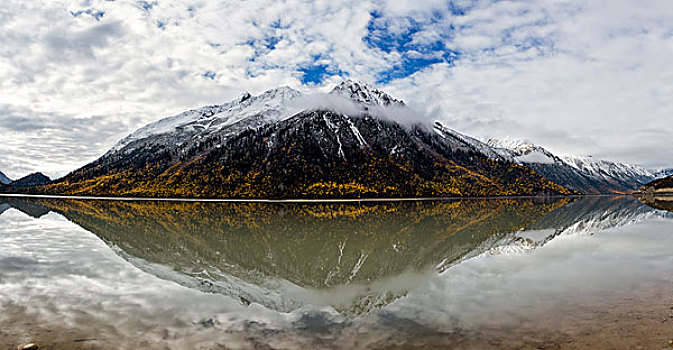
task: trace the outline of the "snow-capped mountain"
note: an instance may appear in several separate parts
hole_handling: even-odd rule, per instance
[[[240,98],[221,105],[208,106],[193,110],[187,111],[171,117],[162,119],[139,129],[120,141],[108,153],[113,153],[130,145],[145,146],[144,141],[158,140],[185,142],[195,138],[199,139],[206,138],[209,134],[225,132],[231,135],[245,128],[257,128],[265,124],[284,120],[301,111],[303,106],[295,102],[305,95],[298,91],[288,87],[282,87],[269,90],[256,97],[247,92],[243,93]],[[361,104],[364,108],[375,105],[384,106],[404,106],[404,102],[394,98],[386,93],[365,83],[348,80],[336,86],[329,94],[343,97]]]
[[[404,122],[418,116],[404,102],[366,83],[348,80],[339,84],[328,94],[306,94],[287,87],[273,89],[256,96],[246,93],[231,102],[198,108],[148,124],[121,140],[101,158],[59,180],[47,190],[56,193],[111,195],[174,196],[258,198],[279,197],[332,197],[465,196],[594,193],[628,193],[651,181],[652,175],[643,169],[625,164],[577,157],[559,157],[529,142],[514,140],[491,140],[486,143],[454,130],[438,121],[428,124]]]
[[[652,180],[655,176],[641,167],[627,164],[596,159],[589,157],[567,156],[560,157],[553,154],[544,148],[533,144],[529,141],[512,139],[506,140],[497,140],[493,139],[488,142],[489,146],[499,151],[508,153],[513,157],[514,161],[533,170],[554,182],[583,193],[629,193]]]
[[[439,121],[435,121],[433,128],[434,132],[438,134],[438,135],[452,144],[454,148],[473,153],[480,153],[494,160],[506,162],[512,162],[516,159],[508,152],[492,147],[481,141],[458,132],[447,127]]]
[[[228,103],[200,108],[157,121],[138,130],[122,140],[100,159],[70,174],[53,186],[52,190],[57,192],[121,195],[261,198],[278,197],[329,197],[469,196],[573,193],[531,171],[513,164],[508,153],[493,149],[484,143],[450,129],[440,123],[429,125],[398,122],[400,115],[413,112],[403,102],[368,84],[349,80],[338,85],[327,95],[308,95],[289,88],[272,89],[255,97],[249,94]]]
[[[655,171],[652,172],[652,173],[656,180],[657,179],[664,178],[673,175],[673,168],[662,168],[664,169],[659,169]]]
[[[640,184],[646,183],[650,181],[654,178],[653,174],[641,167],[623,163],[597,159],[590,156],[565,156],[561,158],[565,161],[564,162],[576,168],[582,172],[597,178],[602,178],[608,181],[618,180],[616,181],[627,182],[634,181]]]
[[[560,162],[561,160],[545,149],[537,146],[527,140],[515,139],[506,139],[500,140],[492,139],[488,141],[487,145],[493,149],[498,151],[501,153],[510,155],[512,160],[520,164],[528,163],[545,164],[555,164]]]
[[[5,185],[7,185],[11,183],[12,181],[11,179],[7,177],[4,173],[0,172],[0,184]]]
[[[257,128],[267,123],[284,119],[299,111],[290,109],[294,106],[290,102],[303,95],[298,91],[285,86],[262,93],[264,94],[253,96],[249,93],[243,93],[240,98],[221,105],[208,106],[184,112],[174,116],[162,119],[139,129],[117,143],[107,154],[112,154],[126,148],[126,152],[135,148],[146,147],[148,143],[166,143],[180,145],[192,141],[205,138],[210,134],[223,133],[230,135],[248,128]]]

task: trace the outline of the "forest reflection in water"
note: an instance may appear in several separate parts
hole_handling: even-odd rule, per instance
[[[660,309],[669,312],[667,286],[673,286],[672,258],[665,247],[673,244],[671,213],[646,206],[632,197],[593,197],[480,199],[408,202],[274,204],[37,199],[0,197],[0,339],[0,346],[16,346],[19,341],[39,340],[55,349],[72,349],[80,339],[90,339],[97,348],[168,348],[172,349],[261,348],[416,348],[438,347],[485,348],[540,347],[557,344],[593,345],[606,339],[578,339],[576,334],[593,329],[596,336],[607,332],[605,325],[634,330],[644,315],[660,322]],[[645,333],[655,346],[664,341],[650,322],[633,340],[639,342]],[[613,314],[633,314],[640,315],[631,324],[613,321]]]
[[[246,305],[254,302],[278,311],[290,311],[306,304],[330,305],[346,315],[367,313],[404,295],[415,283],[415,278],[427,273],[438,273],[466,258],[496,249],[531,249],[544,244],[562,232],[585,221],[592,224],[613,225],[650,210],[631,198],[609,197],[583,198],[526,198],[405,202],[280,204],[258,203],[226,203],[68,200],[48,199],[35,200],[18,198],[6,200],[6,204],[36,217],[54,211],[99,237],[123,257],[142,270],[192,288],[233,297]],[[535,231],[537,236],[526,236],[525,231]]]

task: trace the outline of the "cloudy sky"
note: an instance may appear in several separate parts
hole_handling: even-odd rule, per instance
[[[254,94],[283,85],[307,91],[327,89],[345,78],[368,81],[402,99],[432,119],[441,119],[460,131],[483,139],[507,137],[526,138],[560,154],[589,155],[651,167],[673,166],[673,155],[667,144],[673,139],[673,0],[538,0],[506,1],[482,0],[358,0],[354,1],[244,0],[101,0],[79,1],[37,0],[2,0],[0,7],[0,170],[15,178],[37,170],[58,177],[98,157],[122,137],[148,122],[202,105],[227,102],[246,90]]]

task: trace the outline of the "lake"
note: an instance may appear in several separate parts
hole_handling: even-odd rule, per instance
[[[31,341],[50,349],[298,349],[319,348],[405,349],[446,348],[475,349],[523,348],[538,349],[624,348],[665,349],[673,338],[673,213],[644,205],[632,197],[612,197],[473,199],[437,201],[345,203],[220,203],[0,198],[0,347],[9,349]]]

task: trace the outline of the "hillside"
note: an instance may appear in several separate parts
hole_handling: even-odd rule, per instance
[[[640,189],[639,192],[649,194],[673,194],[673,175],[671,175],[666,177],[655,180],[647,184]]]

